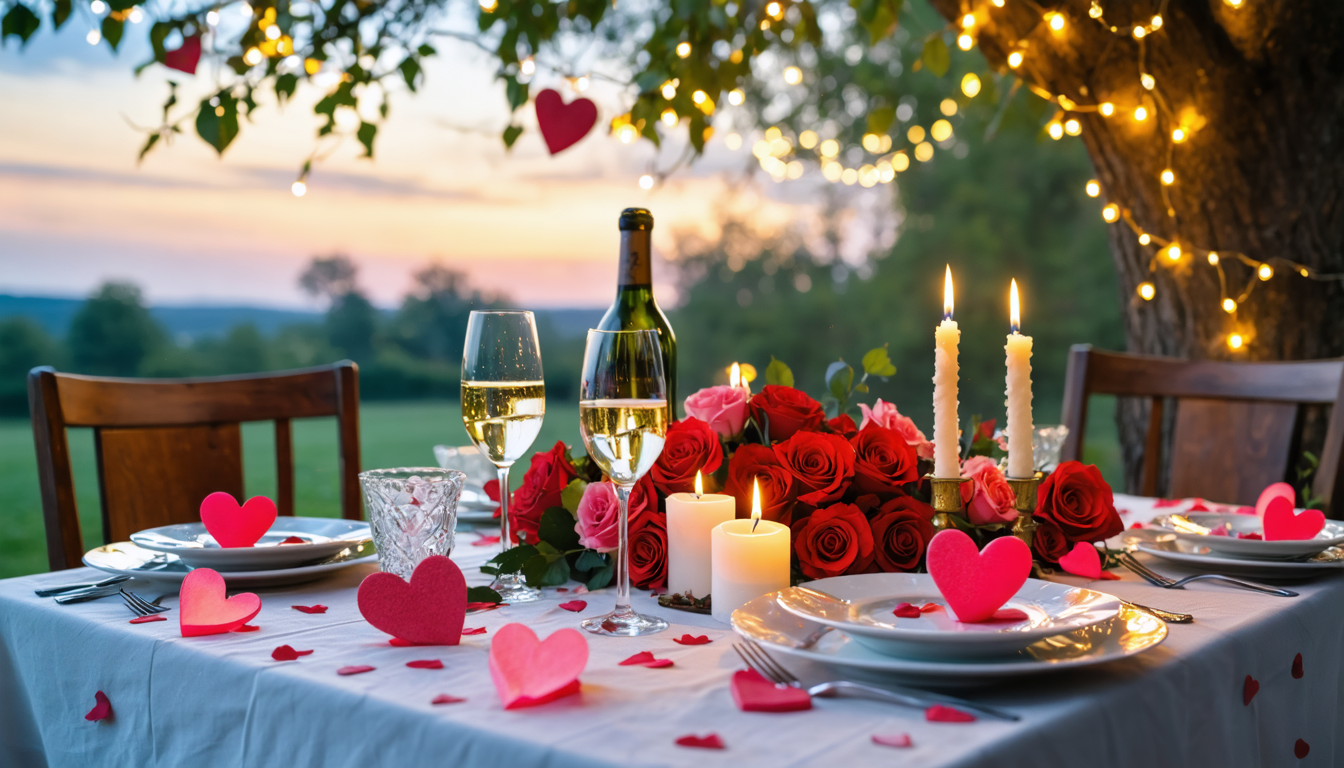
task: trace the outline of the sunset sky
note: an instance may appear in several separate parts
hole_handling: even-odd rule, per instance
[[[139,167],[135,159],[145,135],[131,126],[157,124],[170,70],[154,64],[137,79],[131,69],[149,58],[145,25],[129,26],[119,55],[84,42],[91,24],[77,13],[58,35],[45,30],[21,52],[14,38],[0,52],[0,293],[81,296],[105,279],[128,279],[143,286],[151,302],[249,303],[276,306],[309,306],[295,279],[311,255],[344,251],[362,266],[362,281],[376,302],[391,306],[406,290],[413,270],[432,260],[464,269],[483,287],[505,291],[523,306],[599,306],[609,302],[614,289],[617,213],[626,206],[647,205],[656,216],[655,248],[667,251],[677,230],[712,231],[718,208],[737,207],[766,228],[803,217],[813,210],[817,186],[804,182],[730,188],[728,179],[753,163],[747,145],[734,154],[716,140],[700,163],[648,193],[636,184],[656,154],[647,142],[626,146],[605,135],[604,125],[623,103],[615,89],[589,89],[599,106],[599,125],[582,143],[552,159],[544,148],[530,104],[520,112],[527,131],[510,154],[497,137],[509,118],[502,88],[486,55],[459,43],[444,41],[418,95],[401,90],[391,97],[391,118],[380,131],[374,162],[359,158],[360,148],[352,139],[315,167],[306,197],[294,198],[289,187],[314,145],[316,88],[301,86],[295,101],[280,112],[269,95],[221,160],[195,134],[190,120],[174,144],[154,150]],[[215,64],[204,58],[195,78],[174,72],[182,104],[196,103],[211,90]],[[576,96],[561,79],[539,73],[537,83],[558,85],[567,100]],[[681,148],[668,147],[658,163],[669,165]]]

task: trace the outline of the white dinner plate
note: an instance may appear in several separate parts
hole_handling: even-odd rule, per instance
[[[85,565],[111,574],[124,575],[162,584],[179,584],[192,569],[178,557],[142,548],[131,542],[119,542],[94,549],[85,554],[83,561]],[[371,541],[351,547],[327,560],[317,564],[274,570],[244,571],[225,571],[220,573],[230,587],[246,588],[297,584],[312,581],[353,566],[367,563],[376,564],[378,559]]]
[[[1164,531],[1173,533],[1178,539],[1198,544],[1211,550],[1242,558],[1266,560],[1287,560],[1305,558],[1344,543],[1344,523],[1328,520],[1322,530],[1313,539],[1268,541],[1238,538],[1236,534],[1264,533],[1261,519],[1254,515],[1219,513],[1189,513],[1182,516],[1165,515],[1154,519],[1151,525]],[[1214,529],[1226,525],[1231,527],[1231,536],[1216,536],[1194,531],[1172,519],[1182,517],[1205,529]]]
[[[1125,604],[1113,619],[1072,632],[1041,639],[1005,658],[968,661],[956,661],[900,658],[879,653],[856,642],[852,637],[786,611],[777,603],[777,592],[750,601],[732,615],[733,630],[772,651],[844,669],[848,675],[904,682],[935,688],[956,688],[982,686],[1008,679],[1099,664],[1129,657],[1156,647],[1167,637],[1167,627],[1159,618]]]
[[[220,571],[241,571],[274,570],[312,564],[325,560],[348,548],[359,545],[372,539],[368,522],[331,518],[285,517],[278,517],[266,534],[252,547],[221,548],[201,522],[163,526],[138,532],[131,536],[131,541],[143,548],[176,555],[187,565],[193,567],[207,567]],[[289,537],[301,538],[306,543],[280,544]]]
[[[965,623],[956,620],[929,574],[901,573],[875,573],[825,578],[780,591],[778,605],[802,618],[839,629],[874,651],[894,656],[931,659],[963,659],[1002,656],[1013,653],[1045,637],[1075,631],[1116,617],[1122,602],[1113,596],[1083,588],[1031,579],[1003,607],[1023,611],[1025,620]],[[941,605],[944,610],[932,611],[915,618],[898,618],[893,609],[901,603]]]
[[[1324,572],[1344,570],[1344,549],[1332,548],[1304,560],[1264,560],[1241,558],[1217,552],[1203,545],[1203,541],[1190,541],[1169,536],[1153,540],[1143,540],[1131,541],[1137,550],[1146,554],[1199,571],[1235,574],[1274,578],[1306,577]]]

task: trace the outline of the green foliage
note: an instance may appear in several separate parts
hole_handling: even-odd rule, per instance
[[[28,407],[26,376],[32,368],[43,365],[59,366],[63,362],[60,347],[41,327],[27,318],[13,317],[0,321],[0,413],[26,414]]]
[[[238,101],[226,90],[222,90],[214,96],[201,101],[195,124],[198,135],[213,147],[221,155],[237,135],[239,130],[238,117]]]
[[[163,332],[146,309],[139,289],[133,285],[121,283],[106,283],[87,301],[73,319],[68,338],[71,362],[78,372],[101,375],[133,376],[150,353],[164,343]]]
[[[791,369],[781,361],[777,359],[772,355],[770,362],[766,369],[766,384],[790,387],[794,387],[794,377]]]
[[[19,38],[22,44],[26,44],[30,37],[40,28],[41,22],[37,15],[26,5],[20,3],[16,3],[9,8],[0,21],[0,42],[6,41],[11,35]]]
[[[487,586],[468,587],[467,596],[468,602],[479,603],[489,603],[498,604],[502,602],[502,596],[495,590]]]
[[[947,72],[950,66],[950,53],[948,47],[940,34],[935,34],[925,41],[921,54],[921,61],[926,69],[941,79]]]

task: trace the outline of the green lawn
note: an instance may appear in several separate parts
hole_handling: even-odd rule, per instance
[[[0,419],[0,579],[47,570],[45,536],[31,427],[27,420]],[[362,467],[435,466],[432,448],[436,443],[465,444],[469,441],[462,426],[457,402],[366,403],[361,406]],[[336,432],[334,419],[315,419],[294,422],[296,514],[306,516],[338,516]],[[99,502],[91,429],[78,429],[69,434],[80,515],[86,548],[102,544]],[[276,489],[273,430],[269,422],[243,426],[245,487],[247,495],[273,495]],[[561,439],[573,446],[579,441],[577,405],[552,405],[534,448],[545,450]],[[516,487],[526,467],[525,462],[510,477]]]

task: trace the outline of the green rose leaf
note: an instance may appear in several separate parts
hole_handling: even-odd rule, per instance
[[[538,548],[529,544],[520,544],[497,555],[480,568],[482,572],[491,575],[518,573],[522,568],[524,563],[539,554]]]
[[[579,553],[574,563],[574,569],[580,571],[591,571],[610,565],[607,557],[597,551],[589,549]]]
[[[506,96],[511,109],[515,111],[528,102],[529,91],[528,85],[511,76],[503,76],[506,83]]]
[[[593,574],[585,583],[589,590],[596,590],[604,588],[610,584],[613,578],[614,570],[613,566],[608,564]]]
[[[56,0],[53,7],[52,14],[52,21],[55,28],[59,29],[69,17],[72,11],[72,0]]]
[[[574,518],[577,514],[577,509],[580,501],[585,492],[588,483],[583,480],[576,478],[569,483],[561,492],[561,498],[563,507],[571,514],[571,525]]]
[[[539,522],[538,535],[543,544],[553,546],[559,553],[580,548],[579,536],[575,528],[575,517],[565,507],[550,507],[543,512]]]
[[[891,362],[887,348],[884,346],[870,350],[862,359],[862,366],[865,373],[872,376],[888,377],[894,375],[898,369]]]
[[[767,367],[765,376],[767,385],[776,385],[780,386],[793,387],[795,379],[790,368],[786,364],[772,356],[770,364]]]
[[[826,374],[826,382],[831,393],[837,400],[842,402],[846,400],[852,388],[854,376],[854,369],[842,360],[831,364],[828,368]]]
[[[502,598],[499,593],[487,586],[468,587],[467,594],[468,602],[477,603],[488,603],[497,604],[502,602]]]
[[[950,66],[950,52],[940,34],[935,34],[925,41],[921,55],[921,60],[926,68],[937,77],[943,77],[947,72]]]

